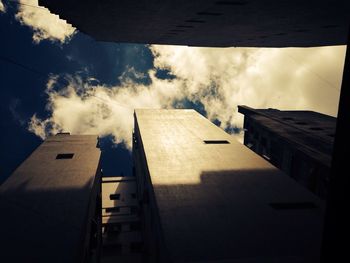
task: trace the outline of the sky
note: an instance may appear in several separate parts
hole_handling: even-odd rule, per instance
[[[67,131],[73,134],[97,134],[101,137],[102,167],[105,175],[131,175],[131,140],[133,125],[133,112],[135,108],[192,108],[204,115],[217,125],[242,141],[243,116],[237,112],[237,105],[242,104],[257,108],[275,108],[283,110],[312,110],[335,116],[337,112],[346,47],[341,46],[310,48],[203,48],[197,47],[98,42],[79,31],[44,8],[38,7],[37,0],[8,1],[0,0],[0,73],[2,102],[0,106],[1,122],[0,183],[6,179],[13,171],[46,137],[62,131]]]

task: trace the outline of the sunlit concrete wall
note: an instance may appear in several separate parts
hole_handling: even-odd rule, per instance
[[[100,240],[101,216],[101,177],[99,164],[100,158],[100,151],[98,145],[97,136],[83,135],[58,134],[47,139],[28,157],[0,187],[0,244],[1,249],[0,262],[88,262],[98,256],[98,252]]]
[[[319,258],[324,208],[321,201],[286,175],[199,114],[192,110],[141,110],[135,110],[135,123],[133,152],[134,156],[135,172],[137,178],[146,221],[154,224],[149,230],[147,222],[145,232],[149,245],[149,255],[160,262],[183,262],[221,260],[229,260],[236,262],[318,262]]]

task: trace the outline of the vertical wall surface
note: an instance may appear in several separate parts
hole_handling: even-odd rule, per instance
[[[146,0],[127,0],[111,1],[91,0],[87,1],[79,0],[39,0],[40,5],[48,8],[53,13],[58,15],[80,31],[87,34],[100,41],[152,44],[163,44],[216,47],[227,47],[231,46],[248,47],[301,47],[333,45],[341,45],[346,43],[346,37],[349,23],[348,16],[350,9],[349,1],[339,0],[313,0],[305,1],[301,0],[287,1],[261,0],[224,1],[212,0]]]
[[[30,155],[0,187],[0,207],[1,211],[0,224],[0,245],[1,249],[0,262],[81,262],[86,259],[97,257],[100,238],[100,204],[101,200],[100,195],[101,190],[99,160],[100,162],[100,151],[97,147],[97,136],[81,135],[58,134],[47,139]]]
[[[239,262],[318,262],[320,253],[323,217],[323,203],[315,196],[279,170],[193,110],[135,110],[134,152],[136,177],[139,182],[145,216],[152,227],[145,232],[148,236],[150,256],[160,262],[182,262],[224,260]]]
[[[333,145],[335,134],[336,122],[336,118],[316,112],[310,111],[282,111],[275,109],[255,109],[242,105],[238,107],[240,113],[244,114],[244,144],[252,150],[263,157],[307,188],[322,198],[326,199],[330,174]]]

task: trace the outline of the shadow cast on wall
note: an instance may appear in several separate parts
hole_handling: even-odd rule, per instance
[[[154,191],[157,202],[163,235],[171,257],[177,260],[187,260],[192,261],[203,260],[248,259],[261,260],[253,262],[276,262],[318,262],[320,253],[324,207],[318,198],[299,185],[293,180],[275,169],[254,169],[250,170],[205,171],[200,174],[200,184],[154,185]]]
[[[83,187],[79,188],[65,187],[55,188],[27,189],[31,182],[25,181],[15,188],[6,189],[2,188],[0,192],[0,205],[2,213],[0,219],[0,245],[1,249],[0,262],[47,262],[48,258],[52,262],[74,262],[81,257],[81,252],[84,246],[84,240],[89,230],[87,230],[89,214],[89,209],[92,205],[90,193],[93,182],[90,179]]]

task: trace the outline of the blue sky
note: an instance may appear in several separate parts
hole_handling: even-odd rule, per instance
[[[0,69],[2,100],[0,113],[1,119],[0,182],[6,179],[10,174],[41,142],[45,137],[60,131],[68,131],[74,134],[97,134],[103,137],[102,160],[103,168],[106,175],[131,174],[131,135],[133,123],[132,114],[134,108],[193,108],[200,112],[222,128],[241,139],[242,116],[237,113],[237,104],[244,104],[257,108],[302,109],[313,110],[336,116],[345,51],[345,46],[302,49],[202,48],[174,46],[156,46],[97,42],[56,18],[46,10],[36,7],[37,0],[21,0],[22,6],[3,0],[0,5]]]
[[[16,8],[11,5],[7,8],[6,13],[0,13],[0,32],[3,37],[0,42],[1,56],[18,64],[11,63],[3,59],[0,63],[2,99],[1,112],[1,128],[2,132],[1,141],[0,182],[7,178],[14,168],[22,162],[42,141],[39,137],[28,131],[28,122],[31,116],[35,113],[43,119],[49,114],[45,108],[47,97],[45,93],[46,84],[50,74],[60,75],[71,74],[78,74],[82,76],[92,76],[109,85],[119,84],[118,76],[122,74],[127,66],[132,64],[137,70],[144,71],[152,66],[152,57],[148,49],[143,45],[100,43],[83,34],[78,33],[66,44],[44,40],[37,44],[32,41],[33,31],[30,27],[21,25],[15,18]],[[129,166],[131,161],[129,152],[123,147],[114,148],[109,137],[108,137],[103,140],[104,160],[106,173],[119,174],[119,173],[130,174]],[[113,168],[107,160],[113,160],[112,156],[121,161],[117,168]]]

